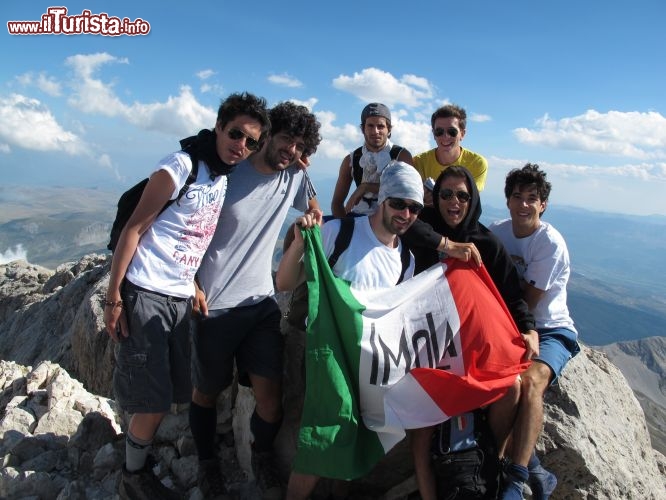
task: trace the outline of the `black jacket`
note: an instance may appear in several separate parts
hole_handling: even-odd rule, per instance
[[[519,276],[509,254],[498,239],[479,220],[482,212],[479,193],[473,178],[466,170],[468,188],[471,195],[468,212],[464,220],[455,228],[448,227],[440,213],[438,199],[442,176],[437,179],[433,192],[434,207],[426,207],[421,213],[418,220],[402,238],[412,250],[416,260],[415,273],[421,272],[441,260],[436,249],[443,235],[456,242],[470,242],[475,244],[479,251],[484,265],[508,308],[521,333],[535,329],[535,322],[522,295]]]

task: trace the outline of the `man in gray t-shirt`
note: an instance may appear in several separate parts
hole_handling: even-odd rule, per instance
[[[190,424],[200,460],[200,486],[207,497],[223,493],[221,472],[215,451],[216,405],[217,396],[232,382],[235,362],[241,383],[252,386],[257,403],[250,424],[253,437],[252,464],[257,483],[264,492],[278,493],[281,487],[274,466],[272,447],[282,421],[282,336],[280,330],[280,312],[275,300],[271,269],[273,250],[290,206],[303,211],[318,207],[307,173],[297,165],[314,152],[320,140],[319,124],[307,108],[284,101],[270,111],[271,135],[261,150],[239,165],[230,180],[218,226],[197,275],[199,287],[193,309],[201,313],[194,336],[193,367],[194,388],[190,410]]]

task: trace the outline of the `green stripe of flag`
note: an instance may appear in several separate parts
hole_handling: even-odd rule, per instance
[[[297,452],[294,462],[294,470],[301,473],[341,479],[353,479],[367,474],[385,453],[376,433],[364,427],[360,413],[359,394],[359,381],[360,343],[363,325],[361,314],[364,308],[351,293],[349,283],[335,277],[330,269],[322,245],[319,227],[303,231],[305,242],[305,267],[309,298],[309,314],[306,338],[306,391]]]

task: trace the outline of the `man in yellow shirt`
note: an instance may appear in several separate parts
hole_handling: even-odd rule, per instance
[[[431,118],[431,124],[436,147],[413,157],[414,165],[424,181],[429,178],[436,179],[444,169],[452,165],[459,165],[465,167],[471,172],[479,191],[483,191],[487,174],[488,164],[484,157],[462,147],[461,142],[466,133],[466,110],[456,105],[450,104],[441,107],[434,112]],[[426,205],[432,205],[431,191],[426,190],[425,199]]]

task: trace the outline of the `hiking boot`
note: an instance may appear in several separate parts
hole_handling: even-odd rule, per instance
[[[198,486],[206,499],[215,500],[222,500],[228,498],[225,483],[225,478],[222,472],[218,458],[199,461],[198,482]]]
[[[118,492],[121,499],[126,500],[152,500],[156,499],[173,500],[178,500],[183,497],[175,491],[165,486],[160,480],[152,471],[153,470],[147,465],[138,471],[129,473],[123,465],[122,476]]]
[[[550,496],[553,492],[557,484],[557,479],[555,475],[540,465],[536,466],[536,467],[529,469],[529,485],[532,492],[532,496],[533,500],[548,500]]]
[[[252,448],[251,465],[255,477],[255,481],[262,494],[263,500],[282,500],[283,496],[283,492],[282,485],[275,461],[274,453],[271,451],[264,451],[258,452]]]

